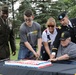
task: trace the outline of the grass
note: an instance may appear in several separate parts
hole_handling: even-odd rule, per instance
[[[20,39],[16,39],[16,55],[14,56],[12,56],[11,52],[10,54],[10,59],[13,60],[17,60],[18,56],[19,48]]]

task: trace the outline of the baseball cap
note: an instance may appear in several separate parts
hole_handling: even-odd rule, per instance
[[[70,37],[70,33],[68,31],[64,31],[61,35],[60,41],[61,40],[65,40]]]
[[[67,12],[65,11],[63,12],[59,15],[58,16],[58,20],[61,20],[66,16]]]

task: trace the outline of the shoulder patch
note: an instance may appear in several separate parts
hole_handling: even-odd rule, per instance
[[[58,26],[57,29],[61,29],[61,26]]]

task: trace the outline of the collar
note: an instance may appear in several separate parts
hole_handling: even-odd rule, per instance
[[[70,21],[69,19],[69,23],[70,27],[73,27],[71,22]],[[67,26],[68,26],[68,25],[67,24]]]
[[[47,27],[47,35],[51,35],[50,34],[52,35],[56,33],[57,33],[57,31],[54,27],[54,31],[53,34],[49,32],[49,29]]]
[[[31,23],[31,25],[27,25],[25,21],[25,25],[28,27],[32,27],[32,26],[34,22],[33,20]]]

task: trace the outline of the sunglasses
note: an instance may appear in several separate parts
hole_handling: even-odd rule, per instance
[[[52,27],[53,29],[54,25],[48,25],[48,27]]]
[[[25,19],[26,23],[27,21],[31,22],[32,20],[30,17],[29,19]]]

